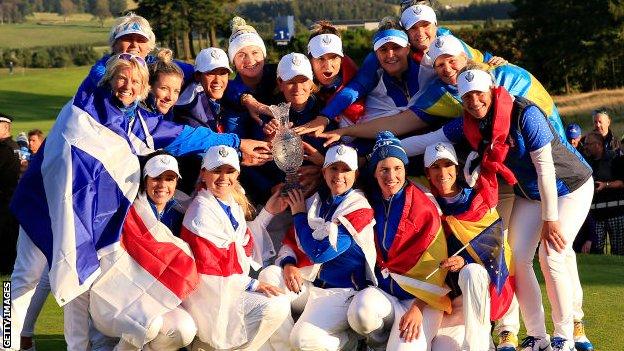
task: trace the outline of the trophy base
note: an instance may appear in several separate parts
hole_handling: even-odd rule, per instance
[[[301,184],[300,186],[298,177],[299,179],[297,172],[292,172],[294,173],[286,173],[285,182],[284,186],[282,187],[281,194],[285,196],[290,190],[301,189],[302,189]]]

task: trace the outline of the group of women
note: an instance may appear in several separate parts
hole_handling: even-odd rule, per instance
[[[160,49],[154,57],[155,38],[146,19],[132,14],[121,18],[110,32],[111,54],[94,65],[72,102],[95,116],[104,126],[125,139],[141,162],[140,189],[126,216],[116,244],[98,250],[100,274],[89,289],[65,304],[65,335],[69,350],[179,350],[347,350],[362,347],[383,350],[593,350],[582,328],[582,295],[572,243],[588,211],[593,191],[591,169],[563,136],[560,118],[551,97],[529,72],[502,59],[474,49],[438,25],[433,8],[420,3],[405,5],[400,19],[384,18],[373,37],[372,51],[359,69],[344,51],[339,30],[323,20],[312,28],[307,53],[291,53],[282,57],[277,65],[266,63],[266,48],[259,34],[241,18],[234,18],[227,53],[219,48],[203,49],[191,65],[173,60],[169,49]],[[12,284],[12,330],[22,330],[21,349],[33,349],[32,326],[48,292],[46,259],[26,233],[36,230],[23,220]],[[282,101],[290,103],[290,123],[304,141],[304,163],[298,171],[300,188],[282,191],[281,174],[271,159],[269,144],[280,127],[268,106]],[[164,269],[142,266],[165,284],[138,289],[128,266],[139,257],[162,257]],[[541,295],[531,263],[537,247],[555,324],[552,338],[547,334]],[[425,186],[408,179],[409,162],[422,164]],[[29,172],[21,183],[22,200],[12,203],[13,209],[28,205]],[[519,306],[528,335],[518,346]],[[473,243],[484,238],[496,243],[478,247]],[[497,346],[491,336],[491,322],[496,322]],[[30,173],[36,172],[42,160],[35,160]],[[11,348],[20,349],[20,340],[14,340]]]

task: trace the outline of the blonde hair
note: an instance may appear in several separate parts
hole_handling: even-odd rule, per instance
[[[256,213],[255,208],[246,196],[245,190],[244,189],[237,180],[236,183],[231,194],[235,202],[240,206],[244,213],[245,219],[249,221],[253,219]]]
[[[339,37],[341,37],[340,31],[328,21],[326,20],[320,20],[313,24],[310,30],[311,32],[309,38],[310,39],[314,38],[316,36],[323,34],[333,34]]]
[[[144,100],[148,95],[150,87],[149,82],[149,75],[147,67],[140,63],[134,58],[130,60],[121,59],[116,55],[112,55],[106,63],[106,71],[97,86],[105,86],[110,84],[114,76],[122,69],[130,68],[134,73],[138,73],[142,86],[139,95],[139,100]]]
[[[183,79],[184,78],[184,74],[180,67],[173,61],[173,51],[167,48],[163,48],[158,51],[157,55],[157,60],[149,65],[149,84],[152,85],[158,80],[160,74],[169,75],[176,75]]]
[[[115,43],[119,38],[115,39],[118,33],[119,33],[125,29],[130,25],[134,23],[138,24],[143,32],[147,34],[150,51],[154,49],[156,45],[155,40],[155,35],[148,21],[144,17],[137,15],[130,11],[127,15],[123,16],[117,18],[115,24],[113,25],[109,34],[109,45],[112,51]]]

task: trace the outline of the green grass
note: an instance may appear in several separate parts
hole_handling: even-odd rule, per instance
[[[90,67],[68,67],[70,68],[46,69],[17,69],[13,75],[9,75],[6,69],[0,70],[0,110],[16,118],[13,126],[14,136],[17,132],[37,128],[42,129],[46,134],[51,127],[62,106],[74,95],[80,82],[86,77]]]
[[[577,259],[584,295],[583,309],[585,313],[586,331],[589,338],[594,344],[596,351],[610,351],[621,350],[624,343],[624,326],[622,322],[622,314],[624,310],[624,281],[624,257],[605,255],[588,255],[578,254]],[[63,317],[62,310],[49,295],[35,328],[35,338],[38,351],[57,351],[65,348],[63,337]],[[539,279],[546,311],[547,331],[552,332],[552,323],[550,319],[550,306],[548,305],[542,276],[536,259],[535,269]],[[520,333],[523,337],[525,332],[523,328]]]
[[[46,13],[38,13],[28,17],[24,23],[16,24],[6,24],[0,25],[0,48],[20,48],[42,46],[50,46],[74,44],[108,45],[108,36],[113,20],[112,18],[104,22],[104,27],[100,27],[99,21],[93,20],[91,15],[85,14],[78,14],[70,16],[67,22],[64,22],[63,18],[56,14]]]

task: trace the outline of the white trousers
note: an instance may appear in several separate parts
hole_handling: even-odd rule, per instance
[[[20,338],[28,308],[38,283],[42,275],[47,269],[47,262],[45,257],[20,226],[16,250],[17,254],[11,279],[11,345],[10,350],[20,350]]]
[[[453,312],[449,315],[445,314],[437,334],[432,344],[432,351],[487,351],[494,348],[490,333],[490,297],[488,288],[490,281],[489,276],[484,267],[478,264],[473,263],[467,265],[461,269],[458,282],[462,292],[461,296],[453,300]]]
[[[552,307],[552,316],[554,327],[553,336],[561,337],[569,340],[573,340],[573,322],[582,304],[582,292],[578,275],[575,253],[572,248],[573,241],[587,215],[593,194],[593,179],[590,178],[587,182],[574,192],[558,198],[559,223],[567,244],[564,251],[560,253],[549,245],[540,245],[539,256],[540,266],[545,279],[547,293]],[[544,312],[538,283],[532,265],[535,251],[540,241],[542,225],[541,214],[541,202],[516,197],[509,227],[509,240],[514,256],[516,284],[516,294],[527,330],[527,335],[541,337],[546,335]]]
[[[295,350],[314,351],[334,351],[353,348],[357,343],[357,336],[351,329],[348,322],[347,315],[351,299],[355,295],[356,291],[350,288],[334,288],[324,289],[311,286],[308,301],[303,312],[295,324],[290,335],[291,348]]]
[[[290,342],[290,335],[294,325],[294,318],[302,314],[308,300],[310,288],[312,286],[311,282],[305,280],[299,294],[293,292],[287,289],[284,279],[282,268],[276,265],[272,265],[262,269],[258,276],[258,280],[275,286],[283,290],[287,298],[290,302],[291,312],[281,325],[263,346],[260,350],[267,351],[271,350],[278,351],[291,349]]]
[[[34,330],[37,319],[45,303],[50,292],[50,287],[48,270],[46,269],[42,274],[36,288],[26,313],[24,324],[21,334],[22,337],[34,337]]]
[[[268,297],[261,293],[249,292],[243,292],[243,296],[245,328],[248,336],[248,343],[236,349],[246,351],[259,350],[274,332],[279,328],[290,313],[290,305],[286,296],[282,295],[280,296]],[[191,351],[204,351],[215,350],[209,344],[202,342],[197,337],[191,345]]]
[[[354,297],[348,310],[348,322],[353,330],[366,338],[368,345],[376,349],[395,351],[421,351],[430,350],[431,342],[436,335],[442,319],[443,312],[426,306],[422,311],[423,319],[419,331],[418,339],[408,343],[400,337],[399,323],[402,317],[413,303],[414,299],[404,300],[399,300],[376,287],[369,287],[357,293]]]

